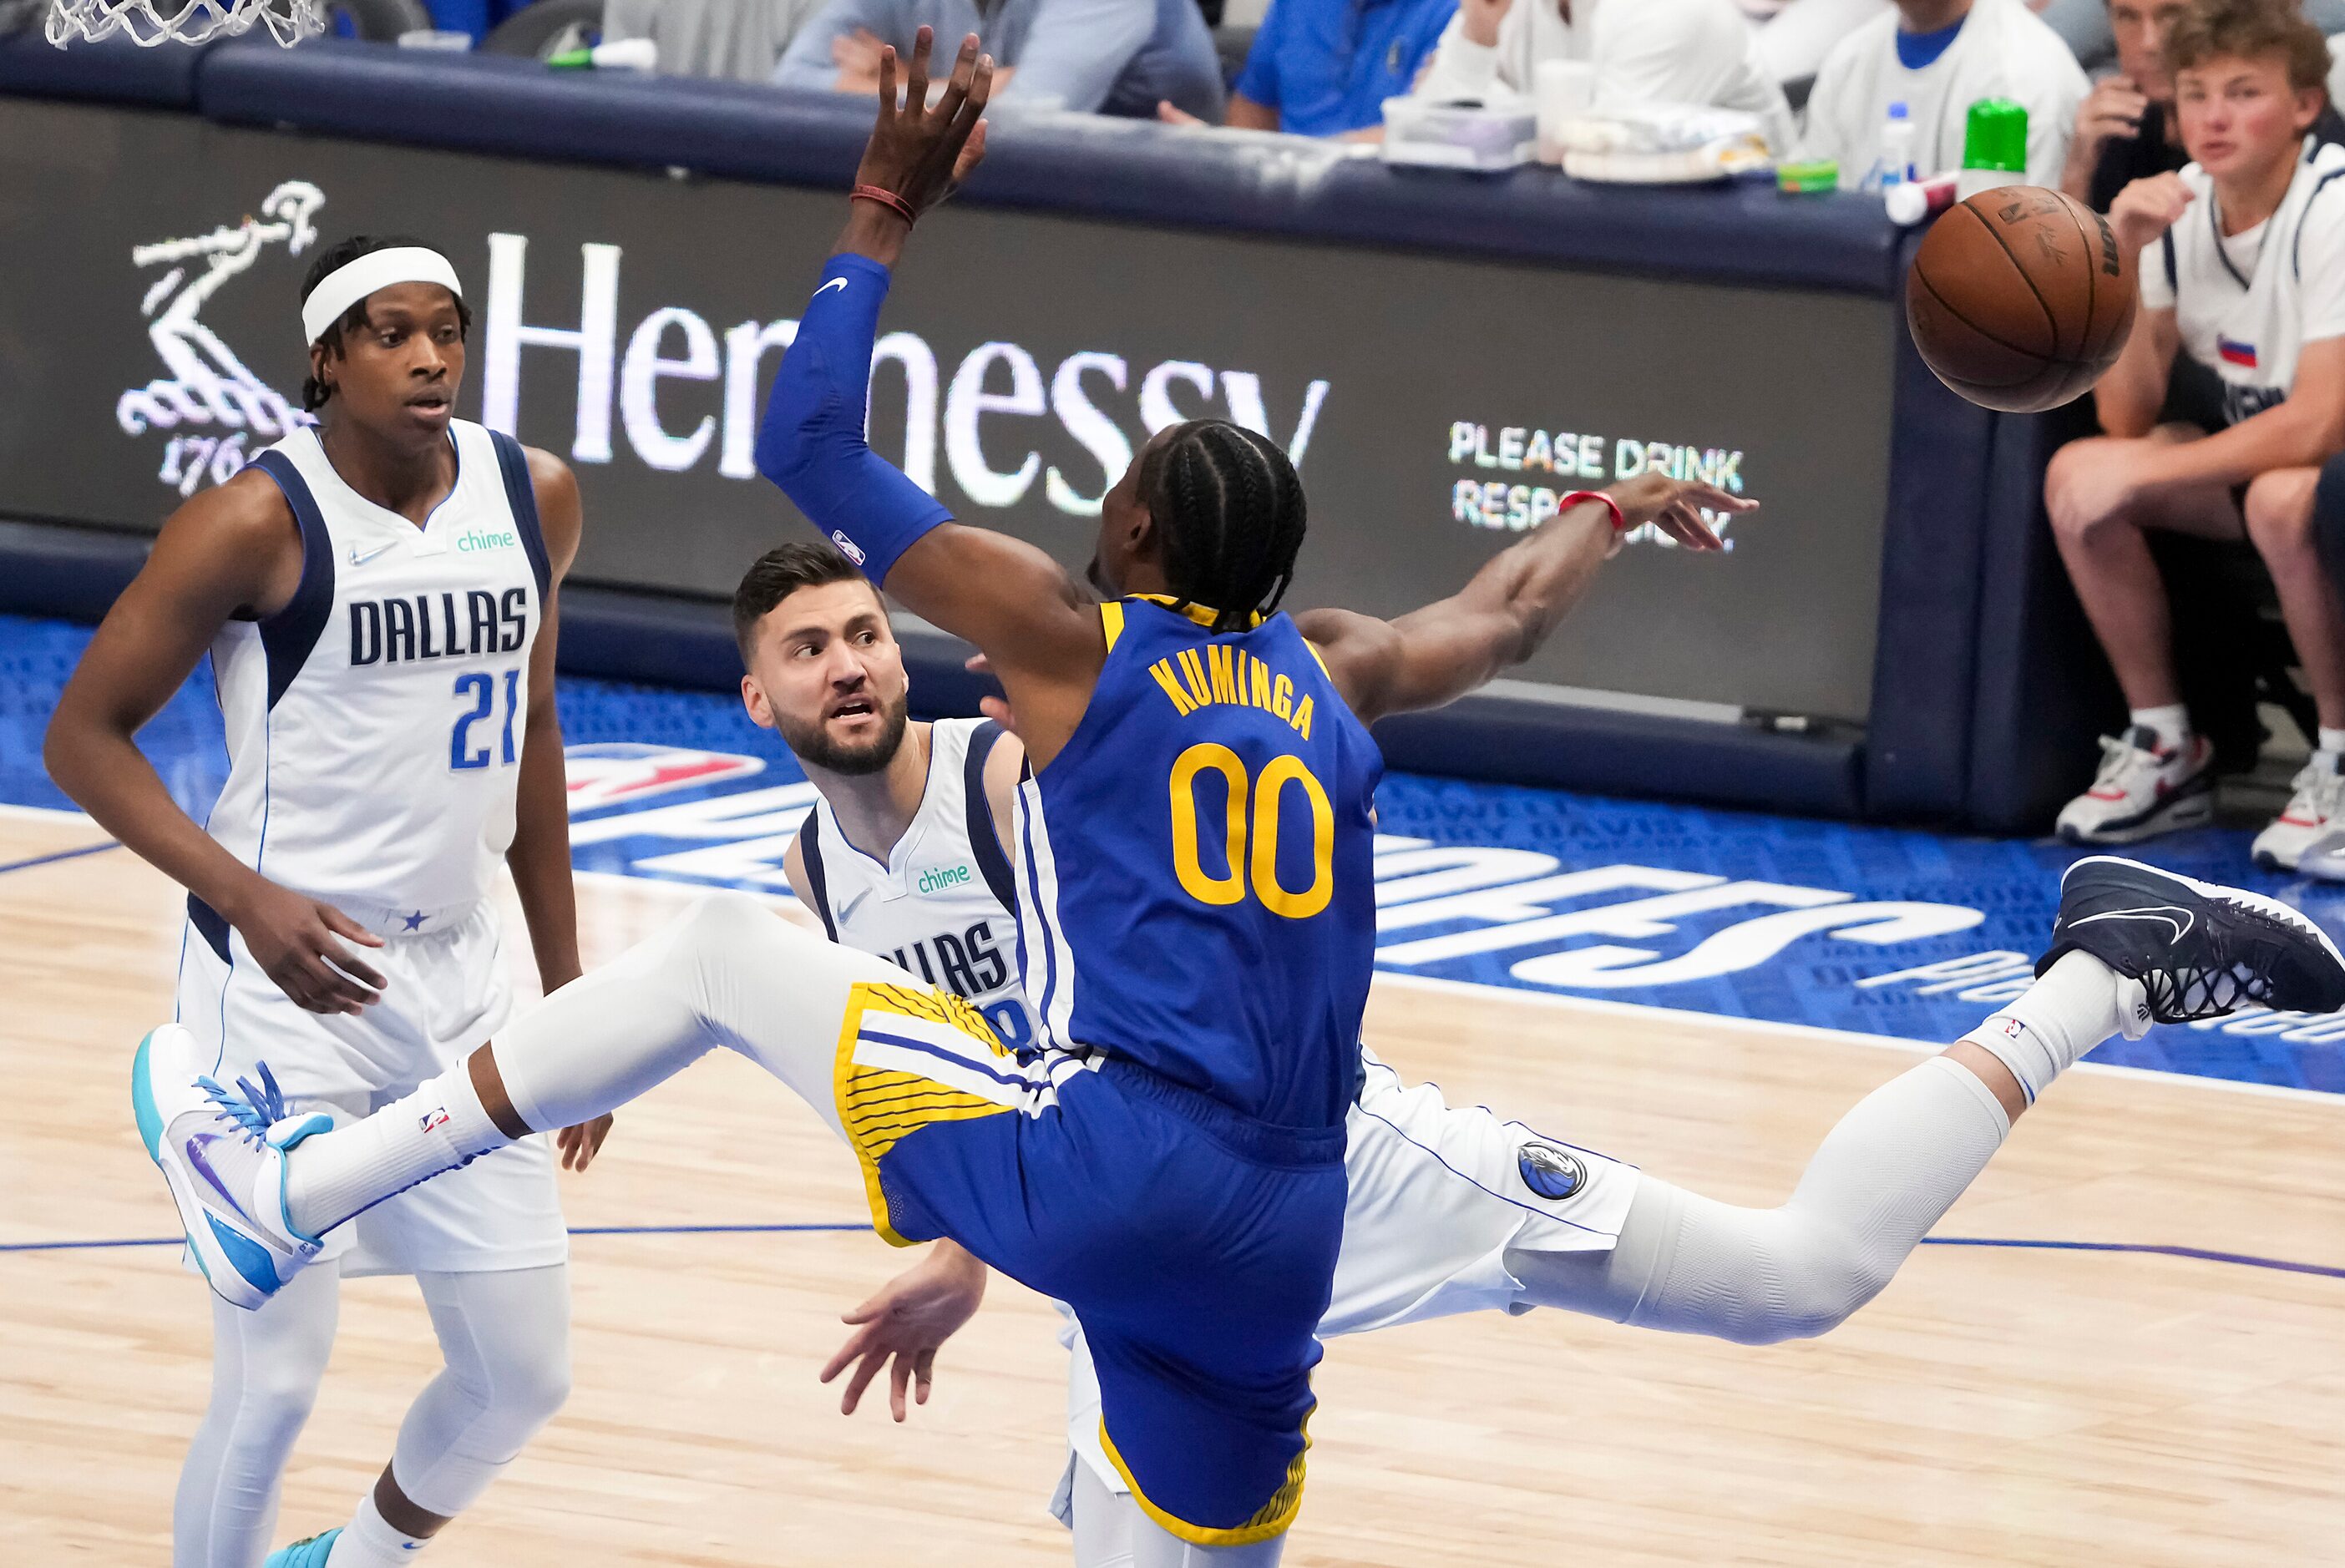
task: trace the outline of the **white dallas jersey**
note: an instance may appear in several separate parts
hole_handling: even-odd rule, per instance
[[[2225,419],[2233,424],[2281,402],[2289,392],[2303,344],[2345,334],[2345,147],[2308,137],[2291,184],[2277,210],[2265,222],[2226,237],[2212,180],[2196,163],[2179,174],[2196,197],[2157,245],[2145,249],[2138,261],[2142,308],[2174,310],[2182,350],[2214,371],[2225,385]]]
[[[228,622],[210,648],[231,764],[228,780],[207,824],[213,838],[270,880],[333,904],[374,930],[430,933],[445,928],[483,898],[513,835],[520,749],[525,731],[528,659],[543,618],[550,572],[524,457],[517,441],[470,421],[452,420],[457,482],[423,528],[360,497],[335,472],[312,429],[299,429],[252,461],[285,492],[303,540],[303,571],[291,602],[271,617]],[[225,922],[191,898],[191,915],[216,949],[225,950]]]
[[[1037,1033],[1019,968],[1015,885],[990,814],[983,783],[985,761],[1004,732],[990,720],[939,720],[931,725],[929,771],[920,806],[885,865],[848,844],[827,801],[818,798],[797,837],[807,885],[798,890],[832,940],[882,957],[975,1004],[1005,1045],[1020,1052],[1033,1047]]]

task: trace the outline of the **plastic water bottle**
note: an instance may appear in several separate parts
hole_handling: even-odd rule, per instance
[[[1906,103],[1900,101],[1890,104],[1880,138],[1879,153],[1866,177],[1865,188],[1882,192],[1908,183],[1914,178],[1913,167],[1916,131]]]

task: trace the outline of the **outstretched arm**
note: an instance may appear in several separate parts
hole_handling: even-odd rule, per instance
[[[1295,616],[1299,630],[1319,647],[1336,686],[1365,723],[1392,713],[1440,706],[1468,693],[1534,653],[1585,591],[1599,566],[1619,549],[1620,533],[1653,522],[1690,549],[1712,551],[1722,547],[1699,511],[1742,513],[1757,504],[1707,485],[1648,474],[1615,485],[1605,492],[1620,508],[1621,529],[1602,501],[1583,500],[1546,521],[1533,535],[1492,558],[1457,594],[1387,622],[1345,611],[1310,611]]]
[[[1071,733],[1105,656],[1104,636],[1088,596],[1044,551],[1006,535],[956,524],[943,504],[869,450],[865,435],[869,370],[879,311],[911,224],[886,201],[858,197],[781,367],[761,427],[756,455],[760,471],[782,488],[813,523],[907,609],[984,650],[1029,724],[1043,735]],[[893,49],[883,52],[878,119],[857,176],[858,187],[892,194],[915,216],[944,199],[982,157],[984,109],[992,69],[973,34],[962,43],[949,85],[934,109],[925,107],[931,33],[918,34],[905,100],[898,105]]]

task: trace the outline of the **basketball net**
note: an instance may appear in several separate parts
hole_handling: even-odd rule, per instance
[[[48,41],[61,49],[76,39],[96,41],[120,32],[142,48],[169,42],[193,44],[241,35],[261,26],[281,46],[289,46],[324,29],[321,0],[51,0],[45,28]]]

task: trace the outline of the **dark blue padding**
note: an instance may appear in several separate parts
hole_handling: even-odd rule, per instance
[[[797,841],[799,848],[808,885],[797,891],[820,919],[828,939],[837,944],[838,938],[828,896],[819,839],[819,807],[809,809]]]
[[[76,525],[43,524],[0,521],[0,613],[56,617],[86,622],[97,622],[141,568],[152,545],[151,536]]]
[[[544,603],[551,589],[550,561],[540,523],[533,488],[523,447],[513,437],[492,430],[489,432],[497,458],[509,506],[536,581],[541,606]]]
[[[23,96],[94,100],[192,109],[197,102],[196,84],[201,58],[210,46],[166,45],[143,49],[119,35],[96,43],[76,42],[62,50],[48,44],[38,23],[25,30],[0,39],[0,94]]]
[[[1878,200],[1849,194],[1786,198],[1764,182],[1731,182],[1706,187],[1639,187],[1570,181],[1538,167],[1491,177],[1392,168],[1334,145],[1287,138],[1205,137],[1142,122],[1063,116],[1022,120],[1006,113],[992,122],[986,161],[961,198],[972,204],[1492,258],[1530,259],[1607,271],[1899,297],[1903,232],[1888,221]],[[212,50],[196,84],[200,112],[221,121],[537,158],[667,168],[754,181],[847,188],[870,130],[871,109],[862,99],[693,78],[550,71],[532,61],[319,39],[291,51],[241,43]]]
[[[335,593],[336,570],[331,538],[308,485],[285,453],[272,449],[260,453],[249,466],[260,470],[277,483],[290,506],[299,530],[303,549],[301,574],[292,597],[280,611],[258,622],[269,671],[267,703],[272,710],[298,675],[327,627]]]
[[[970,733],[965,757],[963,784],[967,836],[980,870],[996,899],[1014,917],[1019,908],[1013,874],[1001,845],[985,786],[984,773],[989,755],[1005,733],[1000,723],[988,719]]]
[[[1976,658],[1980,553],[1986,522],[1988,461],[1996,417],[1953,394],[1922,362],[1907,334],[1900,332],[1894,376],[1888,495],[1883,519],[1876,645],[1864,765],[1865,815],[1899,819],[1956,817],[1962,810],[1971,742],[1971,687]]]
[[[1787,734],[1749,726],[1483,696],[1470,697],[1444,709],[1384,719],[1373,730],[1389,766],[1399,770],[1606,794],[1656,796],[1757,810],[1843,817],[1862,814],[1861,754],[1856,741],[1843,736]]]
[[[187,897],[188,916],[190,923],[208,946],[223,963],[233,964],[228,943],[229,926],[226,919],[207,903],[191,893]]]
[[[1980,585],[1968,779],[1961,821],[1989,833],[2047,832],[2062,803],[2087,785],[2099,759],[2095,737],[2116,723],[2124,707],[2112,673],[2071,589],[2043,507],[2044,473],[2052,452],[2065,440],[2097,432],[2089,404],[2039,418],[2003,416],[1995,420]]]

